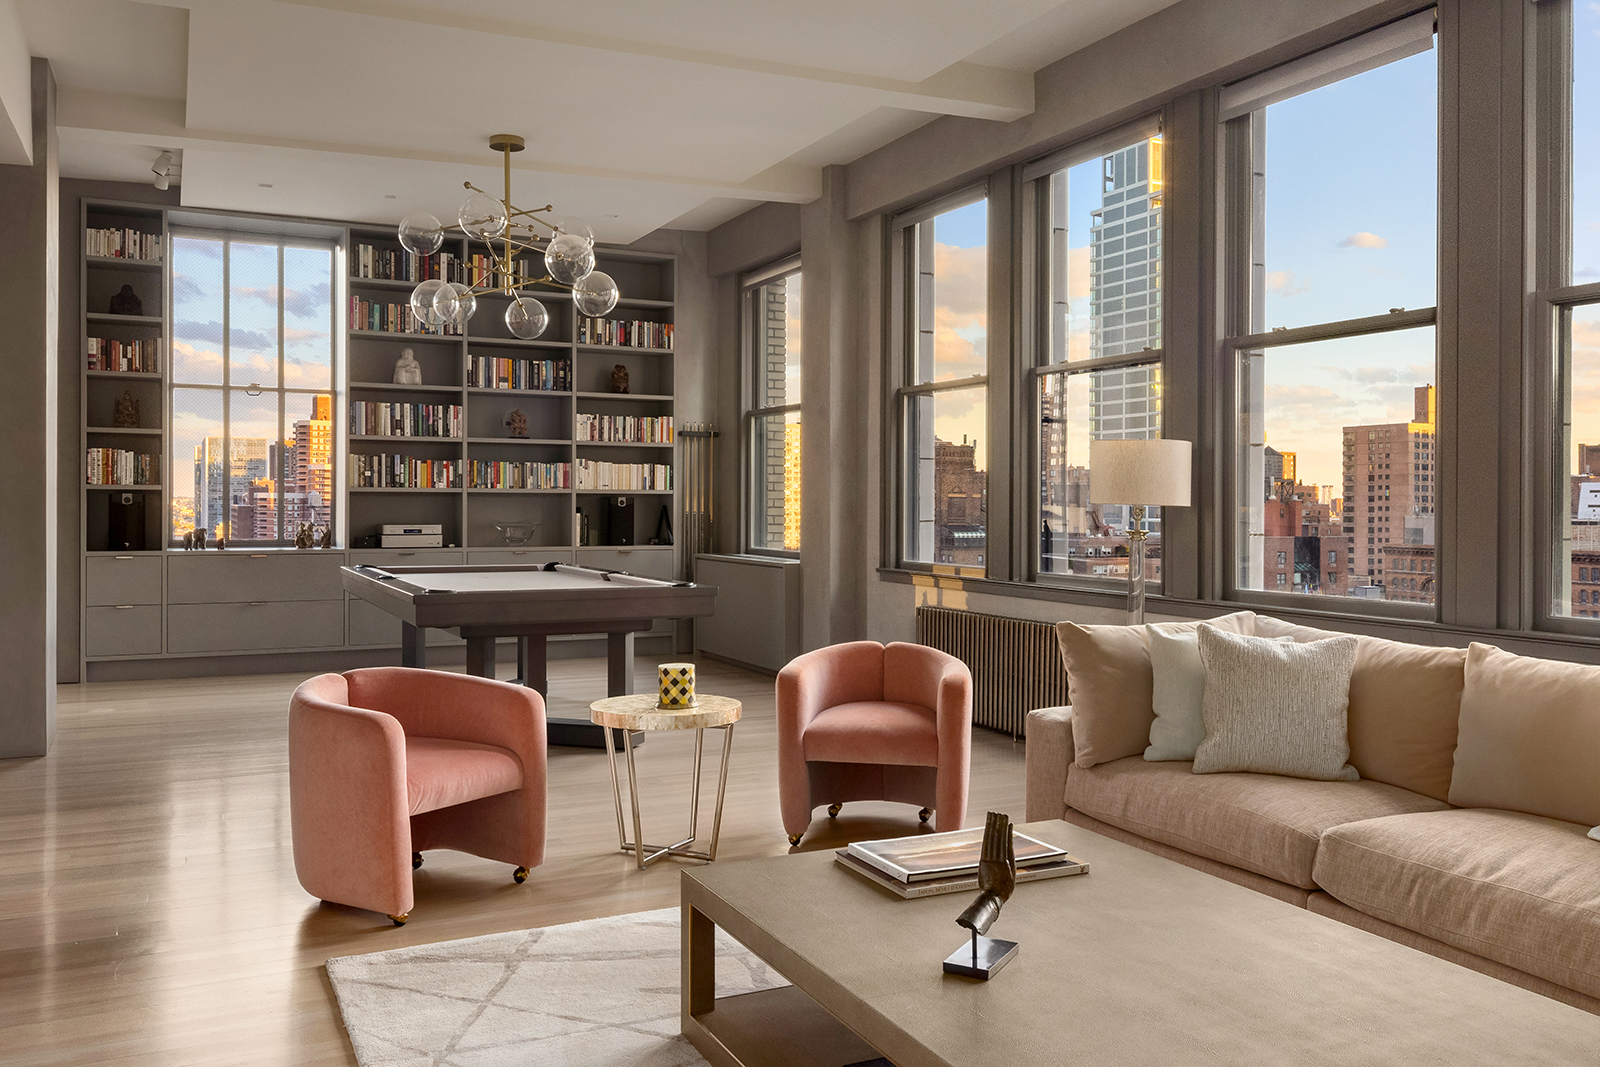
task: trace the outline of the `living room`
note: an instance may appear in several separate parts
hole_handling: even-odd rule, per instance
[[[856,5],[360,3],[205,0],[0,0],[0,306],[11,312],[0,413],[15,455],[0,467],[0,841],[0,1043],[6,1063],[796,1063],[1189,1062],[1322,1062],[1592,1062],[1600,1019],[1600,531],[1600,208],[1590,192],[1600,118],[1600,8],[1586,0],[941,2]],[[963,834],[961,863],[894,882],[891,843]]]

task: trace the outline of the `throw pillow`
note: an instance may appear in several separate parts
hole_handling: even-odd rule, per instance
[[[1152,704],[1155,717],[1150,729],[1150,744],[1144,751],[1145,761],[1172,761],[1193,760],[1197,746],[1206,736],[1201,712],[1205,690],[1205,669],[1200,657],[1197,629],[1171,633],[1154,626],[1146,626],[1153,679]],[[1280,643],[1293,643],[1293,637],[1274,638]]]
[[[1199,630],[1199,652],[1205,668],[1206,685],[1202,713],[1206,736],[1195,751],[1194,773],[1242,771],[1320,780],[1355,781],[1360,775],[1348,762],[1347,714],[1350,679],[1357,653],[1358,640],[1350,635],[1301,644],[1227,633],[1202,624]]]
[[[1472,643],[1468,650],[1454,769],[1448,800],[1454,806],[1504,809],[1593,826],[1600,821],[1600,683],[1600,667],[1518,656],[1486,644]]]
[[[1073,719],[1074,763],[1083,768],[1142,753],[1149,742],[1153,713],[1153,679],[1144,626],[1086,625],[1064,622],[1057,624],[1057,634],[1068,679]],[[1251,633],[1254,614],[1245,610],[1209,621],[1215,628],[1242,633]],[[1156,628],[1169,633],[1195,629],[1198,623],[1155,623]]]

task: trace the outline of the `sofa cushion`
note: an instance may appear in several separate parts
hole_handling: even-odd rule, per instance
[[[1057,634],[1069,683],[1069,700],[1074,716],[1075,763],[1084,767],[1141,753],[1148,746],[1153,719],[1153,677],[1144,627],[1093,625],[1085,626],[1063,621],[1057,625]],[[1252,633],[1254,614],[1245,610],[1209,621],[1220,629],[1240,633]],[[1152,623],[1164,632],[1193,631],[1197,623]]]
[[[518,789],[522,787],[522,767],[515,753],[497,746],[422,736],[406,736],[406,772],[409,813],[414,815]]]
[[[1070,767],[1065,796],[1069,807],[1129,832],[1302,888],[1315,888],[1312,872],[1319,838],[1330,826],[1385,815],[1446,809],[1445,803],[1380,782],[1324,782],[1258,774],[1194,775],[1188,762],[1149,762],[1135,756],[1089,768]]]
[[[883,701],[863,701],[836,705],[821,712],[806,725],[802,739],[805,761],[917,766],[938,766],[938,742],[936,716],[933,709],[916,705]]]
[[[1600,818],[1600,668],[1516,655],[1475,642],[1468,649],[1454,772],[1448,798],[1455,806],[1509,809],[1594,826]]]
[[[1428,646],[1361,636],[1350,682],[1348,720],[1349,762],[1364,778],[1389,783],[1442,800],[1447,799],[1453,770],[1466,658],[1466,649]],[[1289,637],[1302,642],[1340,636],[1334,632],[1306,627],[1265,616],[1256,617],[1257,636]]]
[[[1600,995],[1600,854],[1579,824],[1508,811],[1469,809],[1390,816],[1336,826],[1324,833],[1313,870],[1316,882],[1332,896],[1357,911],[1595,997]]]
[[[1306,779],[1354,781],[1360,776],[1347,762],[1349,754],[1346,726],[1349,680],[1356,656],[1357,640],[1349,635],[1301,644],[1228,633],[1203,624],[1199,628],[1199,650],[1206,678],[1202,710],[1204,737],[1196,749],[1192,770],[1198,774],[1233,771],[1277,774]]]

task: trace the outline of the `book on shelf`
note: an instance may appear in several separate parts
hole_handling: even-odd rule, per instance
[[[370,301],[353,294],[350,298],[349,323],[351,330],[364,330],[384,332],[442,336],[459,336],[462,328],[450,322],[438,327],[425,326],[418,320],[409,303],[391,303]]]
[[[671,416],[621,416],[577,413],[575,439],[580,442],[655,443],[672,443],[674,439],[673,420]]]
[[[160,483],[160,456],[112,448],[89,448],[86,454],[86,484],[123,486],[156,485]]]
[[[457,459],[433,460],[410,456],[382,454],[350,454],[350,487],[355,488],[461,488],[461,461]]]
[[[129,228],[88,228],[85,232],[85,254],[92,257],[115,258],[157,263],[162,259],[162,235],[158,233],[146,233]]]
[[[354,435],[408,437],[457,438],[462,437],[462,409],[460,405],[350,401],[350,433]]]
[[[465,282],[464,269],[459,258],[447,252],[438,252],[424,257],[404,250],[386,249],[363,243],[357,245],[354,260],[354,278],[363,279],[419,282],[437,278],[453,282]]]
[[[587,460],[581,458],[576,461],[576,489],[583,491],[623,492],[630,491],[664,491],[672,489],[672,470],[669,464],[629,464]]]
[[[853,857],[904,883],[975,873],[980,859],[984,827],[973,827],[956,831],[851,843],[846,850]],[[1024,866],[1055,861],[1066,855],[1066,851],[1019,832],[1013,832],[1013,849],[1019,872]]]
[[[572,489],[572,468],[570,462],[526,462],[471,460],[467,466],[467,487],[478,489]]]
[[[494,268],[494,259],[489,255],[473,254],[468,257],[465,267],[467,283],[475,287],[484,286],[500,289],[508,283],[517,284],[518,278],[508,279],[504,274]],[[544,275],[542,264],[537,274],[531,258],[523,257],[512,260],[512,270],[521,280],[532,281]],[[532,297],[564,295],[559,293],[529,293]]]
[[[975,891],[980,887],[976,872],[958,874],[916,882],[904,882],[852,856],[846,848],[835,852],[836,863],[855,874],[905,899]],[[1066,853],[1062,859],[1023,867],[1019,865],[1016,871],[1016,884],[1087,873],[1090,866]]]
[[[577,328],[577,341],[581,344],[603,345],[670,350],[673,346],[673,324],[642,320],[622,320],[579,317]]]
[[[537,360],[468,355],[468,387],[528,391],[571,391],[570,363],[565,360]]]
[[[130,341],[89,337],[87,341],[87,369],[91,371],[108,371],[150,373],[160,373],[160,339]]]

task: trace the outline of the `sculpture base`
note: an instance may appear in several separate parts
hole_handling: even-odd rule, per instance
[[[943,972],[984,980],[988,980],[1016,956],[1019,949],[1019,943],[977,936],[969,943],[959,948],[943,961]]]

